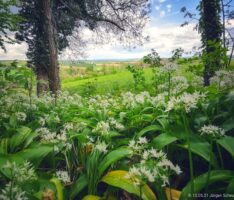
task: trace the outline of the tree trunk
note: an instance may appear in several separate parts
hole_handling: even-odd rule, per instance
[[[47,38],[49,50],[49,66],[48,70],[49,86],[51,92],[57,97],[57,94],[60,89],[59,67],[58,58],[57,36],[56,26],[55,26],[53,18],[52,9],[52,0],[42,0],[43,10],[45,21],[45,30]]]
[[[46,68],[41,64],[36,64],[36,68],[37,84],[37,95],[39,96],[44,93],[48,92],[49,88],[48,87],[48,76]]]
[[[210,84],[210,78],[214,75],[216,70],[218,70],[222,67],[221,64],[221,53],[219,52],[221,45],[221,37],[223,33],[220,15],[221,11],[221,7],[220,2],[219,0],[202,0],[201,3],[201,16],[199,24],[202,37],[202,42],[204,50],[203,51],[203,60],[205,68],[204,73],[204,85],[207,86]]]

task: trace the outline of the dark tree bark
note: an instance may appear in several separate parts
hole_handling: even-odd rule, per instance
[[[44,64],[41,64],[37,63],[35,67],[36,67],[36,71],[37,83],[37,95],[40,96],[40,95],[49,91],[48,84],[48,76],[46,68],[47,67],[42,65]]]
[[[58,54],[57,35],[56,26],[53,19],[52,8],[52,0],[42,0],[43,10],[44,17],[45,21],[45,31],[48,43],[49,51],[49,65],[48,69],[49,87],[51,92],[57,97],[57,94],[60,89],[60,82],[59,71]]]

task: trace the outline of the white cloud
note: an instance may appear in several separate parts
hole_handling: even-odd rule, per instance
[[[26,54],[27,48],[28,48],[26,43],[24,42],[20,44],[5,44],[5,46],[7,50],[7,52],[4,52],[1,48],[0,51],[0,60],[12,60],[16,59],[18,60],[22,60],[26,59]]]
[[[173,49],[180,47],[186,51],[190,51],[193,46],[200,46],[200,37],[198,33],[193,29],[195,25],[194,23],[184,27],[181,27],[177,24],[164,24],[162,25],[159,21],[152,19],[152,22],[146,26],[145,31],[145,35],[150,35],[150,41],[145,43],[144,45],[135,49],[131,50],[131,51],[127,49],[122,47],[120,43],[100,45],[96,45],[93,43],[88,44],[85,50],[88,59],[121,59],[136,58],[140,58],[149,53],[153,47],[162,57],[168,57]],[[27,45],[24,43],[20,44],[16,44],[12,45],[8,44],[6,46],[8,51],[6,54],[0,49],[0,59],[10,60],[15,59],[26,59],[25,53],[27,50]],[[89,32],[85,31],[86,36],[91,34]],[[61,59],[65,59],[65,57],[61,56]]]
[[[163,3],[167,1],[165,0],[157,0],[160,2],[158,3]]]
[[[142,47],[139,47],[131,51],[127,49],[122,48],[122,46],[117,44],[113,46],[108,44],[101,46],[95,47],[94,45],[88,46],[87,53],[90,59],[118,59],[137,58],[141,58],[150,52],[153,47],[158,53],[159,53],[161,57],[169,57],[173,49],[181,47],[186,51],[191,51],[193,46],[200,46],[200,37],[197,32],[193,30],[195,24],[191,24],[185,27],[181,27],[176,24],[169,24],[165,25],[148,25],[145,29],[145,34],[150,35],[150,41],[145,43]]]

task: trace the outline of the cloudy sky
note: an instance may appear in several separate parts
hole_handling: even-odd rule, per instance
[[[150,36],[150,40],[143,45],[133,50],[126,49],[119,44],[112,45],[108,44],[100,46],[94,45],[88,45],[85,50],[86,59],[121,59],[140,58],[149,53],[152,48],[153,48],[159,53],[161,57],[166,57],[170,56],[171,51],[176,48],[181,47],[187,51],[191,50],[193,46],[200,46],[200,37],[194,28],[196,22],[182,28],[180,26],[185,20],[183,17],[183,13],[180,13],[180,9],[185,6],[192,12],[196,12],[196,7],[198,4],[199,0],[151,0],[152,5],[150,17],[150,21],[145,28],[144,33]],[[7,49],[7,54],[0,50],[0,59],[26,59],[25,53],[27,50],[27,45],[23,43],[22,44],[6,45]]]

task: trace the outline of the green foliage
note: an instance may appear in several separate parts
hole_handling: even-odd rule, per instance
[[[128,172],[126,171],[111,171],[102,178],[102,181],[110,185],[117,187],[134,194],[140,197],[141,199],[146,200],[156,200],[156,197],[152,191],[146,184],[142,183],[139,187],[135,186],[133,182],[130,180],[125,178]]]
[[[26,92],[28,88],[23,86],[27,78],[22,69],[17,67],[4,68],[1,78],[5,83],[5,92],[0,98],[0,107],[1,111],[0,120],[0,191],[8,191],[11,186],[16,189],[30,199],[41,199],[47,195],[51,195],[58,199],[109,198],[120,199],[127,195],[131,198],[154,199],[167,199],[169,187],[182,191],[181,199],[185,199],[189,193],[203,192],[209,194],[213,193],[216,183],[220,193],[232,191],[233,185],[233,129],[233,117],[234,107],[233,86],[227,82],[227,77],[223,80],[220,87],[225,88],[221,91],[214,82],[209,88],[203,88],[202,84],[195,82],[197,72],[185,72],[187,62],[175,67],[169,65],[157,69],[157,74],[164,78],[160,79],[159,89],[151,94],[147,91],[133,93],[129,91],[118,94],[112,94],[94,95],[92,91],[83,97],[75,93],[61,92],[56,100],[48,94],[38,98],[32,92],[31,99]],[[12,176],[9,166],[13,166],[15,174],[30,172],[33,176]],[[21,179],[15,177],[31,177],[24,184],[20,184]],[[168,74],[170,74],[170,98],[168,98]],[[192,74],[190,81],[186,78],[188,74]],[[18,83],[17,88],[11,87],[14,83]],[[176,192],[176,196],[180,196],[180,192]],[[148,73],[152,70],[144,70]],[[231,76],[231,70],[227,76]]]
[[[136,90],[140,90],[140,89],[144,88],[145,84],[145,79],[144,72],[142,67],[138,67],[130,65],[127,68],[132,74],[134,81],[134,86]]]
[[[159,67],[160,65],[161,67],[161,59],[158,53],[153,49],[152,49],[150,54],[147,54],[149,55],[143,57],[143,62],[150,65],[150,67],[155,68]]]
[[[180,198],[181,200],[186,199],[193,197],[199,197],[195,195],[199,194],[203,189],[205,189],[207,177],[208,174],[206,173],[197,177],[194,181],[195,188],[194,193],[195,194],[191,194],[190,191],[191,183],[188,184],[183,190]],[[212,184],[214,183],[226,181],[230,182],[234,176],[234,175],[233,171],[219,170],[215,171],[211,171],[210,178],[210,183],[208,184]],[[209,194],[205,194],[204,198],[210,197],[209,196]],[[217,187],[216,190],[217,192]]]
[[[17,6],[17,0],[1,0],[0,3],[0,48],[2,48],[5,52],[6,50],[4,43],[13,43],[16,41],[10,37],[8,31],[16,31],[18,27],[18,23],[23,20],[22,19],[22,18],[17,15],[17,14],[12,12],[11,9],[13,6]]]

